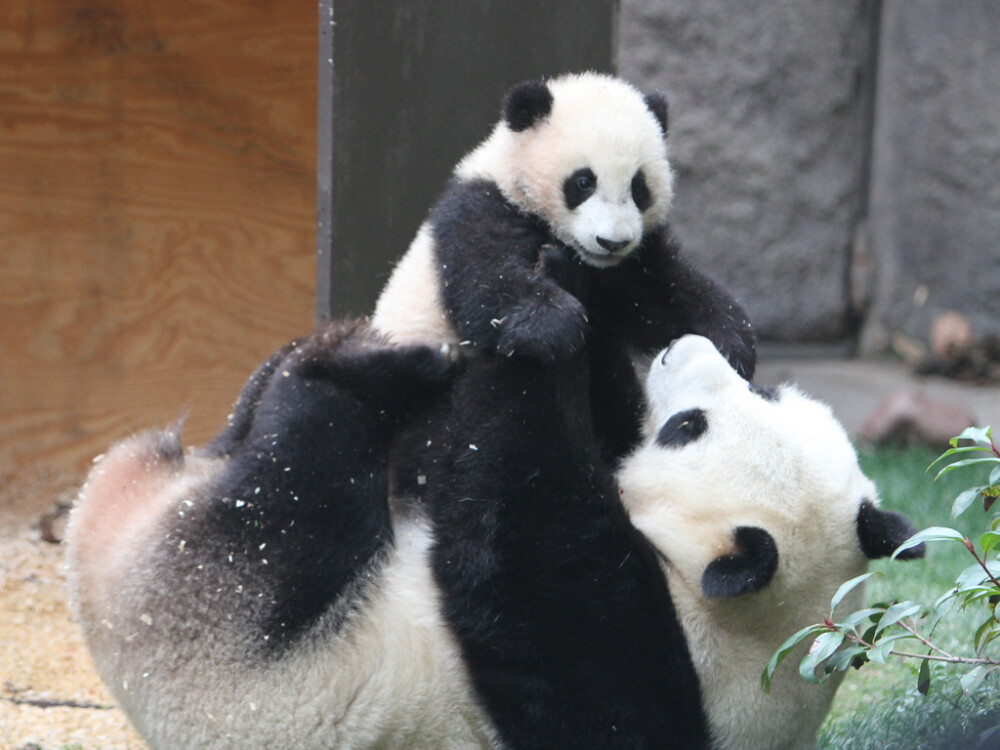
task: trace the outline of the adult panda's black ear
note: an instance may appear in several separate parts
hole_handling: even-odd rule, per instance
[[[654,114],[660,125],[665,138],[668,131],[668,112],[669,108],[667,96],[664,92],[658,90],[649,93],[644,98],[647,108]]]
[[[733,597],[761,590],[772,580],[778,565],[778,551],[776,543],[772,535],[764,529],[757,527],[738,527],[733,535],[737,552],[714,559],[706,568],[702,577],[702,591],[707,598]]]
[[[871,560],[891,555],[900,545],[916,533],[916,529],[905,515],[897,512],[880,510],[872,501],[866,499],[861,502],[857,517],[857,533],[862,552]],[[896,559],[909,560],[922,558],[925,553],[925,544],[920,544],[900,552]]]
[[[544,80],[539,79],[521,82],[512,87],[506,94],[503,105],[503,118],[510,129],[515,132],[521,132],[531,127],[550,113],[553,102],[553,96]]]

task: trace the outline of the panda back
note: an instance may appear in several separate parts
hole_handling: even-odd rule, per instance
[[[372,319],[373,327],[390,337],[395,343],[421,343],[430,344],[445,343],[458,344],[458,338],[440,299],[441,280],[436,264],[433,230],[426,222],[420,229],[407,251],[398,262],[377,302]]]

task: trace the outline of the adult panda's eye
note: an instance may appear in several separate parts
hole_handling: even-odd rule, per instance
[[[679,448],[698,439],[708,430],[707,416],[703,410],[695,408],[683,411],[673,415],[661,428],[656,438],[656,442],[659,446],[667,448]]]
[[[597,177],[590,168],[583,168],[576,171],[566,179],[563,186],[565,202],[568,209],[572,210],[576,208],[589,198],[596,191]]]

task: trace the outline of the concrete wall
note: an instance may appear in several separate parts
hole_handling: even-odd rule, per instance
[[[952,308],[971,316],[980,333],[997,332],[1000,308],[1000,4],[987,0],[953,3],[943,0],[857,0],[837,3],[807,3],[785,0],[751,4],[735,0],[621,0],[620,72],[642,87],[666,89],[671,99],[671,148],[679,178],[674,222],[690,254],[739,294],[764,339],[789,342],[861,342],[866,352],[891,346],[895,332],[923,340],[937,312]]]

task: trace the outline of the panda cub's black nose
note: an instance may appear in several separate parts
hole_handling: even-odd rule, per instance
[[[627,240],[614,241],[601,237],[596,237],[596,243],[609,252],[614,253],[619,251],[628,245],[631,241]]]

